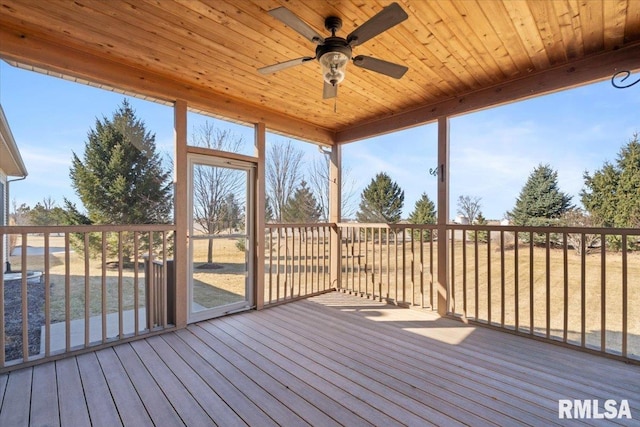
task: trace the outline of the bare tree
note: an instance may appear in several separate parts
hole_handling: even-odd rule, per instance
[[[229,198],[238,196],[245,182],[243,174],[239,171],[233,169],[195,164],[193,172],[193,211],[194,220],[204,233],[211,235],[220,233],[228,223],[224,217],[226,212],[225,207]],[[244,143],[242,137],[233,135],[229,130],[216,129],[210,122],[206,122],[195,130],[192,137],[192,145],[213,149],[238,152]],[[207,261],[210,265],[213,261],[213,239],[209,239],[208,246]]]
[[[460,215],[465,216],[468,220],[470,224],[474,224],[473,223],[481,209],[480,197],[463,196],[459,196],[457,204],[458,207],[457,212]]]
[[[328,154],[323,152],[322,156],[316,158],[312,164],[311,171],[308,182],[321,209],[323,219],[328,221],[329,215],[329,195],[330,173],[330,158]],[[354,215],[356,211],[355,204],[355,181],[350,175],[350,169],[342,168],[341,193],[341,214],[342,218],[348,218]]]
[[[562,217],[563,225],[570,227],[592,227],[602,225],[592,217],[579,208],[574,208],[564,213]],[[584,239],[584,245],[585,253],[589,253],[592,247],[600,242],[600,234],[574,233],[567,233],[567,243],[575,250],[578,255],[582,255],[583,241]]]
[[[293,146],[291,140],[286,143],[279,143],[273,144],[269,150],[266,162],[266,176],[267,192],[273,210],[274,218],[277,222],[282,222],[283,209],[288,200],[299,185],[303,175],[302,170],[302,164],[303,152]]]

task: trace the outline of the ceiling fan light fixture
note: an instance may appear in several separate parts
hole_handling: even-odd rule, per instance
[[[344,53],[336,51],[326,53],[319,58],[319,61],[321,65],[324,81],[334,86],[342,82],[345,77],[346,67],[350,58]]]

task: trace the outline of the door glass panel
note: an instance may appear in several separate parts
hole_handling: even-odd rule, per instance
[[[251,302],[250,287],[250,225],[246,220],[250,217],[251,207],[249,203],[250,197],[251,170],[218,165],[214,160],[204,160],[191,161],[191,229],[189,237],[191,262],[190,309],[190,321],[197,321],[249,307]]]

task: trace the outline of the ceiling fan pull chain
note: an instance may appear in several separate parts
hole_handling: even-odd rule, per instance
[[[338,96],[334,97],[334,113],[337,113],[337,97]]]

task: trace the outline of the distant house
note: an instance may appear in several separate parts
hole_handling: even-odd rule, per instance
[[[461,215],[457,215],[455,219],[453,219],[453,223],[458,224],[464,225],[468,225],[469,223],[469,219],[465,216]]]
[[[8,225],[9,211],[9,183],[17,178],[24,179],[27,175],[27,171],[13,136],[1,105],[0,106],[0,226]],[[2,260],[2,269],[6,264],[8,260],[8,244],[5,236],[1,243],[4,248],[4,256]],[[14,179],[9,178],[14,176]]]

